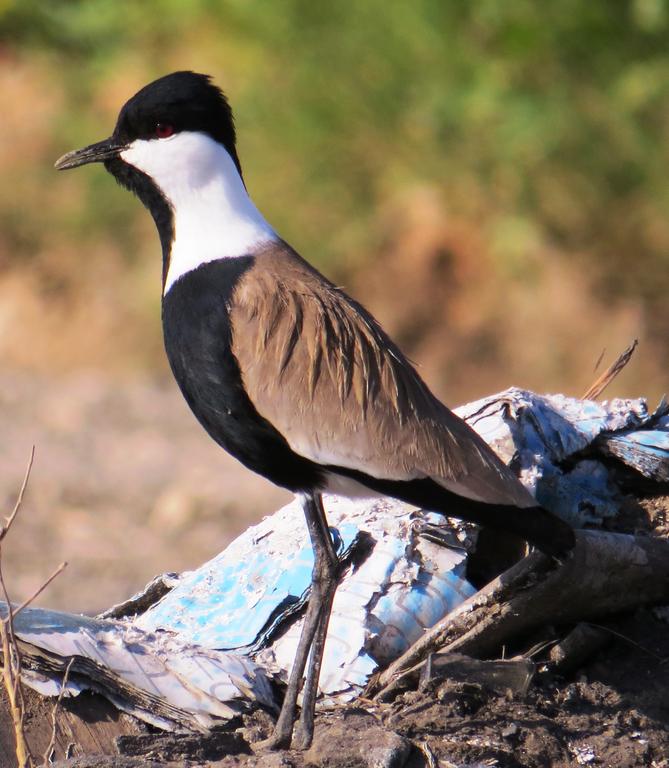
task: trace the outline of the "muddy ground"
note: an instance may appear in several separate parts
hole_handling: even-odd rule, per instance
[[[242,528],[273,510],[287,497],[238,467],[201,433],[170,382],[106,382],[93,374],[57,381],[5,374],[0,377],[0,417],[4,435],[0,445],[0,493],[6,510],[11,509],[31,442],[37,443],[37,458],[21,518],[3,547],[2,560],[10,589],[17,600],[25,598],[62,559],[71,564],[40,599],[40,604],[72,611],[96,612],[127,596],[159,572],[194,567],[219,550]],[[650,609],[606,621],[608,642],[590,658],[562,676],[551,671],[536,657],[538,671],[527,693],[492,690],[477,683],[435,679],[385,705],[362,704],[318,716],[315,744],[308,753],[253,754],[251,744],[268,734],[272,719],[264,712],[255,713],[209,737],[162,735],[86,697],[66,705],[84,719],[94,711],[107,728],[110,744],[97,750],[115,752],[116,757],[90,757],[95,747],[73,744],[66,766],[222,766],[233,768],[314,765],[335,768],[417,766],[605,766],[669,768],[669,626],[667,612]],[[667,503],[663,498],[628,506],[618,525],[619,529],[666,536]],[[47,720],[51,704],[30,695],[28,721],[38,724]],[[517,650],[531,647],[538,638],[523,638]],[[548,635],[563,636],[569,627],[554,627]],[[0,721],[4,729],[8,717],[3,703]]]
[[[301,768],[314,765],[324,768],[449,768],[458,767],[541,768],[565,768],[578,765],[618,768],[668,768],[669,759],[669,634],[666,621],[649,610],[607,621],[611,636],[608,646],[566,677],[540,670],[526,694],[495,691],[474,683],[434,679],[423,691],[407,691],[390,704],[376,705],[367,702],[317,716],[315,743],[308,752],[254,753],[252,744],[268,735],[273,721],[267,713],[256,712],[206,738],[154,733],[146,726],[135,726],[136,730],[117,739],[114,757],[79,757],[57,763],[58,768],[142,768],[157,766],[216,766],[220,768]],[[33,717],[48,715],[43,702],[37,702]],[[91,711],[85,701],[75,706]],[[72,755],[80,754],[75,744]]]

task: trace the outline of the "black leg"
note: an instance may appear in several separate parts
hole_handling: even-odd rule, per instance
[[[303,694],[300,721],[293,739],[294,746],[298,749],[308,749],[313,739],[315,706],[326,638],[332,606],[338,580],[338,562],[329,531],[322,503],[322,499],[319,494],[314,500],[317,507],[320,526],[327,549],[326,554],[318,565],[323,569],[319,579],[322,585],[321,606],[318,623],[310,654]]]
[[[313,733],[314,707],[330,611],[337,583],[338,562],[323,510],[320,494],[303,495],[303,506],[314,553],[314,564],[309,602],[283,705],[272,736],[264,745],[273,748],[289,747],[296,716],[297,700],[302,684],[304,670],[309,658],[309,664],[303,702],[298,748],[305,749],[309,747]]]

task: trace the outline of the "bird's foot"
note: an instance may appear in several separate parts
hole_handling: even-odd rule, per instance
[[[288,749],[291,747],[292,725],[288,733],[278,732],[278,728],[276,728],[270,737],[257,742],[252,743],[251,746],[254,752],[259,752],[272,751],[284,749]]]
[[[284,699],[284,704],[274,727],[273,732],[269,738],[256,742],[252,745],[253,749],[260,752],[274,750],[287,749],[291,749],[291,741],[296,720],[296,708],[290,701],[286,702]]]
[[[304,751],[308,750],[311,746],[313,740],[314,728],[313,713],[311,719],[302,717],[296,727],[293,735],[292,746],[294,749]]]
[[[257,752],[272,751],[284,749],[292,749],[302,751],[308,750],[312,744],[314,731],[314,724],[313,711],[310,715],[304,712],[299,721],[294,723],[278,720],[272,735],[268,738],[251,744],[253,750]]]

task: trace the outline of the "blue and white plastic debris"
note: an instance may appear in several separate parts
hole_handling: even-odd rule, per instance
[[[476,591],[464,578],[466,552],[461,544],[455,548],[439,546],[420,534],[425,525],[450,526],[445,516],[424,512],[390,499],[354,501],[334,496],[324,496],[324,506],[342,559],[350,558],[334,600],[321,679],[321,693],[353,696],[360,692],[375,669],[405,651],[426,629]],[[184,575],[175,589],[136,620],[136,625],[148,631],[169,630],[202,647],[233,650],[253,656],[267,669],[285,678],[290,669],[301,630],[301,620],[294,617],[307,598],[314,561],[300,504],[293,502],[237,538],[226,550],[194,572]]]
[[[620,465],[652,482],[666,482],[669,470],[669,405],[664,399],[653,412],[649,412],[646,399],[617,399],[601,402],[575,399],[559,395],[541,396],[528,391],[512,388],[502,393],[458,408],[455,412],[469,423],[508,464],[512,462],[521,480],[541,504],[578,528],[588,524],[600,524],[604,518],[615,516],[622,498],[617,479],[607,458],[615,458]]]
[[[106,695],[115,705],[164,728],[207,727],[213,720],[229,718],[246,706],[274,706],[270,678],[287,678],[301,628],[301,609],[307,600],[313,558],[300,506],[293,502],[245,532],[210,562],[173,580],[174,588],[146,610],[141,598],[142,614],[121,620],[99,620],[28,608],[17,617],[17,633],[33,666],[25,682],[46,693],[57,694],[66,660],[75,656],[68,694],[89,687]],[[426,630],[475,592],[465,578],[469,525],[389,499],[350,500],[329,496],[323,502],[345,572],[334,601],[321,680],[322,703],[354,698],[364,687],[372,673],[396,658]],[[517,472],[540,502],[579,528],[615,515],[622,499],[617,468],[650,482],[665,482],[669,476],[669,406],[664,402],[651,414],[644,399],[598,403],[513,389],[457,410]]]
[[[119,708],[157,727],[168,730],[179,728],[206,730],[218,720],[230,719],[254,703],[274,709],[274,697],[268,677],[264,670],[243,655],[210,650],[185,643],[176,635],[165,633],[153,635],[133,626],[130,622],[97,619],[38,608],[25,608],[14,619],[14,632],[21,645],[24,663],[21,674],[24,682],[42,694],[56,696],[60,693],[66,665],[73,659],[63,694],[75,696],[83,690],[93,690],[103,695]],[[6,603],[0,603],[0,616],[6,616]]]

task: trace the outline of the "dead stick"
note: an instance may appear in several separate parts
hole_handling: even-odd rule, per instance
[[[462,604],[422,636],[406,653],[370,682],[366,694],[386,697],[396,689],[398,676],[420,663],[432,652],[459,652],[474,656],[493,654],[502,646],[526,632],[549,623],[564,623],[591,619],[631,609],[641,605],[669,602],[669,542],[659,539],[593,531],[578,531],[576,547],[564,563],[558,565],[536,550]]]

